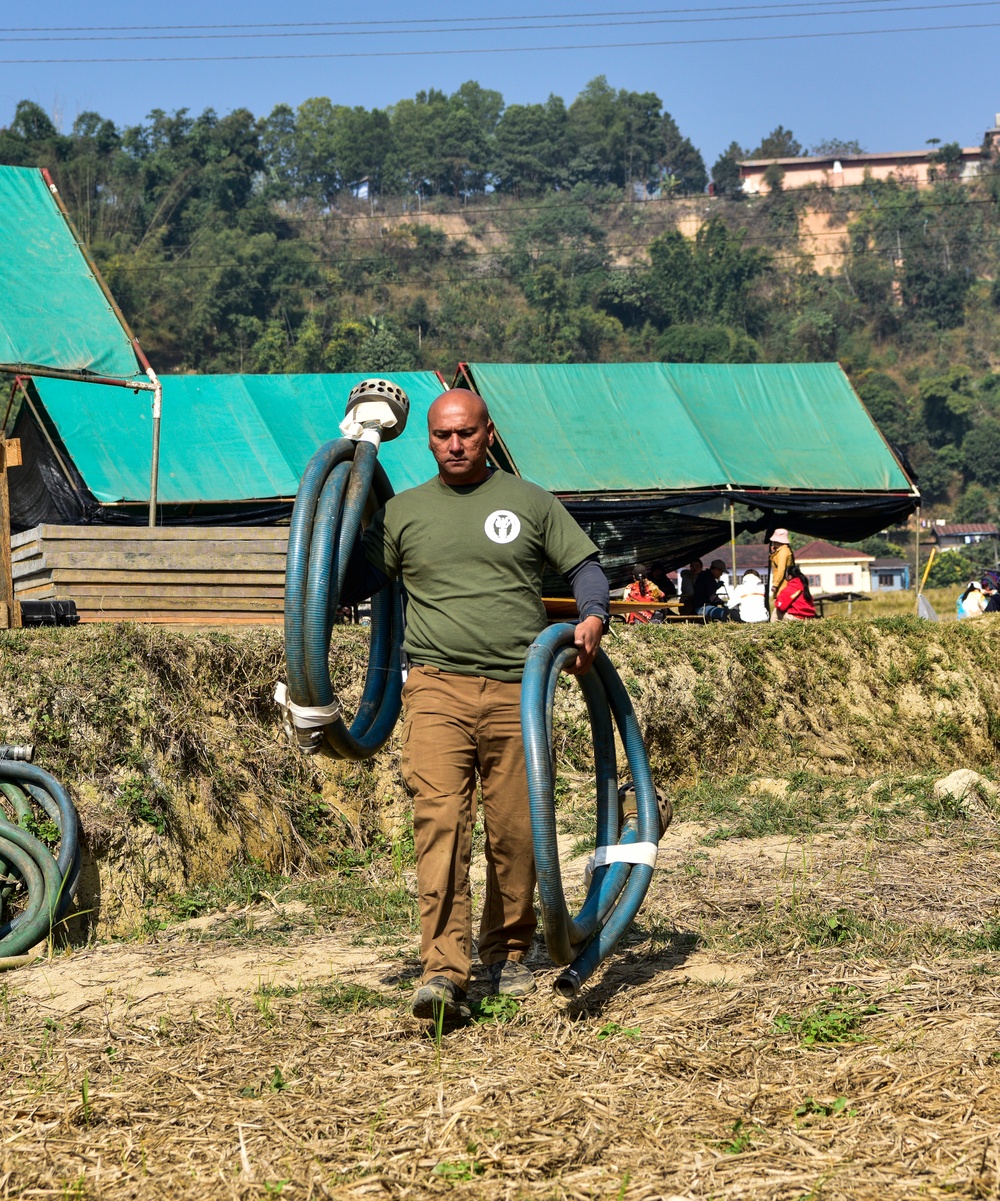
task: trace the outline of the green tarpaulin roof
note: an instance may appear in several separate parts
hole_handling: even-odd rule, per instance
[[[106,297],[38,168],[0,167],[0,368],[19,370],[42,367],[129,379],[142,374],[126,331]]]
[[[823,492],[911,491],[911,485],[838,364],[749,365],[695,365],[648,363],[600,365],[510,365],[469,363],[471,379],[488,404],[502,440],[520,475],[558,493],[675,491],[711,488],[775,488]]]
[[[304,467],[319,445],[338,436],[349,390],[371,374],[164,376],[159,489],[160,503],[232,502],[295,495]],[[149,499],[149,404],[126,389],[105,388],[63,379],[36,378],[34,382],[49,419],[91,493],[103,503]],[[385,377],[405,388],[412,406],[406,432],[380,450],[380,457],[396,491],[415,485],[434,475],[434,465],[426,444],[426,411],[444,388],[435,372],[385,373]]]

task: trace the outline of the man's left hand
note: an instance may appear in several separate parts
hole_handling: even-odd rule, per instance
[[[568,673],[579,676],[585,674],[592,665],[601,641],[603,630],[603,623],[600,617],[590,616],[579,622],[575,628],[574,641],[578,651],[576,661],[565,668]]]

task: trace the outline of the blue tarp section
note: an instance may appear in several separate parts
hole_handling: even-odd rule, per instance
[[[218,503],[294,497],[307,461],[321,444],[338,436],[350,389],[371,374],[164,376],[159,488],[161,504]],[[35,386],[48,418],[90,493],[101,503],[149,500],[151,414],[148,394],[36,376]],[[435,465],[427,448],[426,413],[431,403],[445,388],[433,372],[382,373],[405,390],[411,401],[411,415],[403,435],[384,446],[379,455],[396,491],[422,482],[434,475]]]
[[[0,166],[0,366],[20,371],[43,367],[121,378],[144,377],[127,333],[101,288],[39,169]]]

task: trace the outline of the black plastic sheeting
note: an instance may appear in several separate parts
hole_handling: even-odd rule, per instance
[[[768,533],[779,526],[818,538],[855,542],[905,520],[916,508],[918,497],[896,494],[839,495],[835,494],[787,494],[763,496],[759,493],[719,491],[715,494],[702,492],[649,498],[608,498],[585,500],[566,499],[566,507],[601,550],[602,563],[614,588],[630,581],[632,564],[639,562],[671,571],[730,540],[730,521],[683,513],[678,509],[719,499],[756,508],[761,516],[735,522],[735,533]]]
[[[46,437],[27,405],[23,405],[10,435],[21,440],[23,465],[8,473],[12,532],[20,532],[42,524],[148,526],[148,505],[106,506],[97,501],[86,485],[53,427],[48,428]],[[282,524],[290,519],[292,503],[262,501],[248,504],[184,505],[158,505],[157,524],[167,526],[250,526]]]

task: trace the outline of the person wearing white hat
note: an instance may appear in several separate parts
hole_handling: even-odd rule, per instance
[[[770,621],[780,620],[780,615],[774,603],[777,593],[787,580],[789,570],[796,562],[790,545],[788,529],[779,528],[772,531],[769,538],[769,579],[771,598]]]

